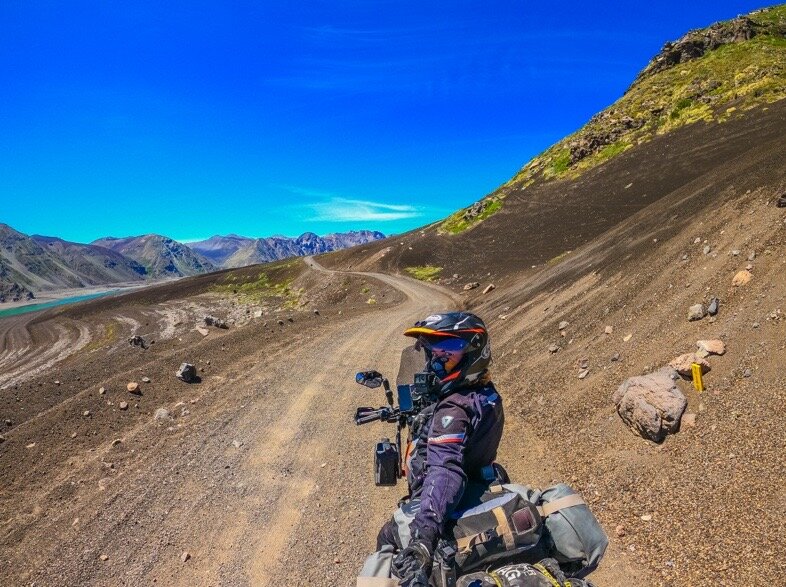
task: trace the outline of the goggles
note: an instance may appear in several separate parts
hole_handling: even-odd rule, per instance
[[[441,337],[438,339],[431,339],[421,336],[419,339],[422,345],[427,349],[433,353],[441,353],[446,354],[463,353],[469,344],[463,339],[456,337]]]

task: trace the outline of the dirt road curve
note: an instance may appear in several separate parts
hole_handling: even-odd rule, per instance
[[[206,378],[200,386],[187,388],[181,405],[169,406],[176,418],[167,425],[144,419],[117,444],[108,439],[97,448],[76,452],[40,479],[26,482],[25,495],[3,495],[6,511],[0,511],[4,547],[0,560],[0,574],[8,585],[255,585],[350,585],[381,524],[390,513],[403,488],[374,488],[371,467],[373,441],[393,431],[381,424],[358,428],[351,422],[356,405],[383,405],[383,396],[354,384],[356,370],[372,366],[393,377],[404,340],[401,328],[430,312],[455,307],[457,301],[443,290],[403,277],[369,274],[404,293],[407,301],[379,312],[330,321],[273,347],[246,344],[232,370]],[[313,269],[322,270],[312,259],[308,262]]]

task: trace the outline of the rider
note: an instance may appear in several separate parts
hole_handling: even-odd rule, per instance
[[[414,587],[427,586],[435,547],[447,518],[459,504],[468,482],[489,483],[495,479],[494,461],[502,434],[504,419],[502,402],[491,381],[488,370],[491,360],[491,352],[486,326],[480,318],[468,312],[453,312],[428,316],[403,333],[417,339],[416,346],[422,347],[427,358],[426,371],[435,374],[434,402],[419,414],[412,426],[412,440],[407,457],[407,478],[410,490],[409,503],[419,502],[419,508],[409,526],[410,542],[393,561],[393,570],[403,585]],[[400,525],[391,519],[381,530],[378,537],[378,550],[387,544],[401,550]]]

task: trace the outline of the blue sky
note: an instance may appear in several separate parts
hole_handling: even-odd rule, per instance
[[[26,233],[54,235],[83,243],[100,237],[158,233],[188,241],[231,232],[248,236],[297,235],[307,230],[323,233],[365,228],[394,233],[427,224],[477,200],[513,175],[523,164],[618,98],[664,42],[693,29],[761,7],[760,3],[739,1],[559,3],[442,1],[208,2],[144,2],[1,0],[0,19],[0,220]]]

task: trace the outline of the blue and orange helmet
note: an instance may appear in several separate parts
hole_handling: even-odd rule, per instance
[[[416,338],[420,346],[425,352],[427,360],[427,370],[436,374],[440,381],[440,393],[444,394],[457,388],[479,383],[487,374],[491,361],[491,352],[488,334],[485,324],[480,318],[470,312],[449,312],[430,315],[405,331],[404,335]]]

